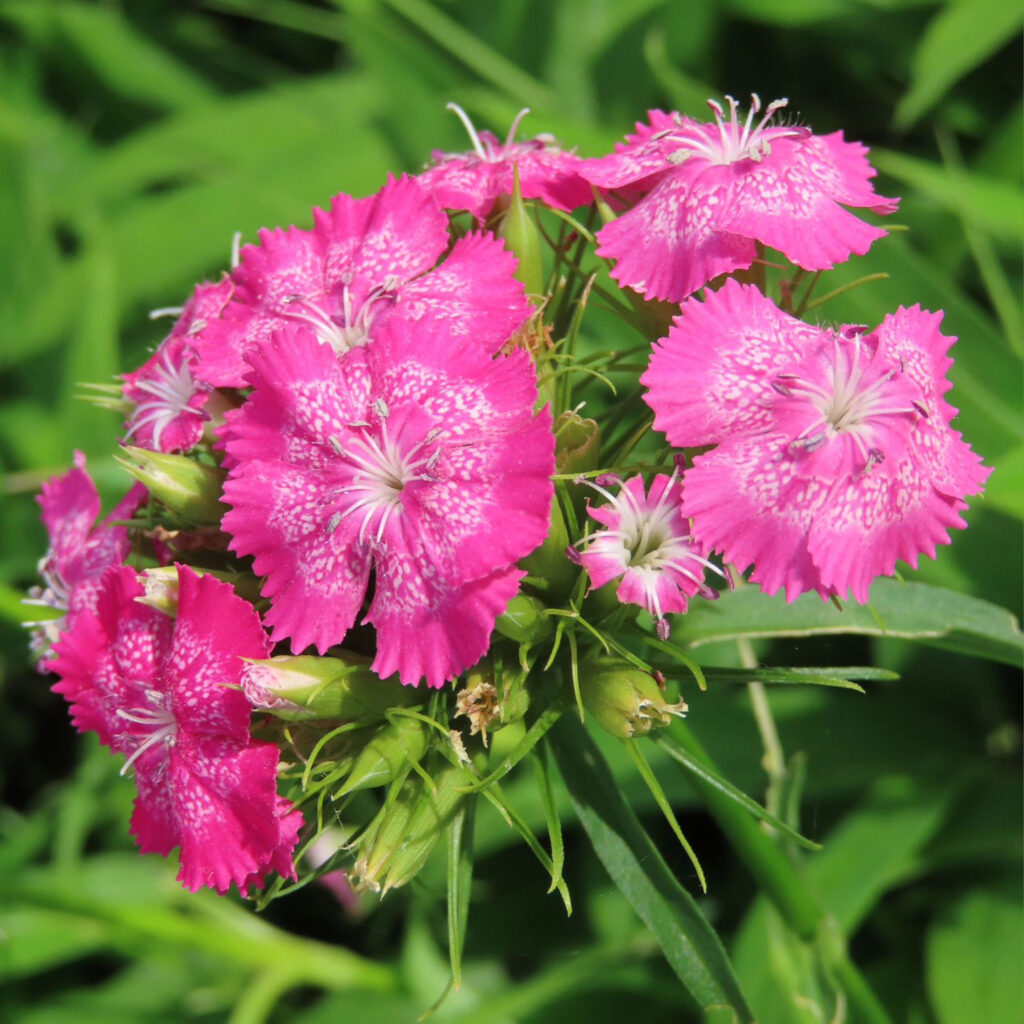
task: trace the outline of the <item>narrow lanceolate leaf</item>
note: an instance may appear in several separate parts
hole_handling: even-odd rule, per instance
[[[1018,622],[1007,610],[988,602],[939,587],[881,578],[872,585],[870,605],[847,604],[841,611],[812,595],[805,595],[788,606],[781,595],[769,597],[753,587],[743,587],[731,593],[723,593],[717,601],[694,603],[686,616],[676,617],[672,636],[689,647],[726,639],[850,633],[908,639],[945,649],[1015,665],[1021,663],[1024,641]]]
[[[728,782],[725,778],[689,753],[667,733],[658,733],[651,738],[660,745],[665,752],[703,782],[717,789],[748,811],[754,816],[770,825],[782,834],[804,848],[820,851],[821,845],[807,838],[787,825],[746,794]]]
[[[542,746],[533,753],[533,760],[537,770],[538,782],[538,789],[548,831],[552,866],[552,880],[548,893],[553,892],[561,882],[565,855],[561,824],[552,786],[546,746]]]
[[[473,870],[473,832],[475,801],[469,801],[462,804],[448,827],[447,836],[448,869],[447,886],[447,912],[448,942],[453,984],[457,990],[461,985],[461,963],[468,917],[469,896]]]
[[[670,964],[702,1009],[731,1008],[740,1024],[754,1020],[720,940],[689,893],[680,885],[625,800],[598,748],[580,723],[567,715],[550,734],[550,744],[578,815],[605,868],[657,940]]]

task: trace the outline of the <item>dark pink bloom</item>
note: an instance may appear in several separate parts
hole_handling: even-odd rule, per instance
[[[913,307],[888,316],[876,331],[847,326],[836,332],[811,327],[781,312],[756,289],[729,281],[720,291],[685,303],[668,336],[657,347],[642,381],[649,389],[647,400],[656,413],[655,425],[677,447],[718,446],[697,458],[684,479],[683,514],[692,517],[694,538],[741,568],[754,564],[753,578],[770,594],[783,587],[789,600],[808,590],[866,601],[871,580],[893,572],[898,559],[916,567],[920,552],[934,557],[935,545],[948,542],[948,529],[963,526],[964,497],[979,493],[989,472],[949,423],[957,411],[945,401],[951,339],[938,332],[941,316]]]
[[[418,182],[402,177],[366,199],[337,195],[328,211],[315,209],[312,231],[295,228],[260,231],[260,244],[244,246],[232,279],[236,290],[221,319],[210,324],[194,341],[199,357],[198,377],[214,386],[241,387],[246,383],[245,353],[288,325],[305,324],[338,355],[367,344],[383,323],[394,316],[411,322],[427,316],[446,321],[448,333],[476,338],[493,354],[533,312],[521,285],[514,277],[516,258],[492,235],[471,234],[458,240],[438,266],[450,243],[447,217]]]
[[[770,124],[775,113],[788,102],[782,99],[769,104],[759,122],[760,102],[755,93],[746,121],[741,125],[733,98],[728,121],[718,103],[711,102],[715,124],[702,124],[677,114],[650,111],[650,125],[641,125],[613,155],[586,162],[580,173],[598,187],[647,193],[635,207],[600,229],[598,254],[616,261],[612,277],[650,298],[679,302],[716,276],[750,266],[756,256],[756,241],[777,250],[805,270],[823,270],[867,250],[873,241],[887,233],[850,214],[843,206],[864,207],[881,214],[894,212],[898,201],[877,196],[869,183],[874,174],[862,145],[844,140],[841,132],[815,137],[808,128]]]
[[[449,102],[448,108],[456,113],[466,128],[473,146],[471,152],[452,154],[436,151],[432,153],[434,164],[416,178],[430,192],[441,207],[457,211],[468,211],[482,224],[499,198],[512,196],[514,188],[514,169],[518,169],[521,195],[525,198],[535,198],[552,208],[567,211],[590,204],[593,198],[590,186],[578,173],[583,161],[573,153],[560,149],[550,135],[541,135],[523,142],[515,142],[515,136],[521,120],[530,111],[523,109],[516,118],[503,144],[489,131],[477,131],[461,107]]]
[[[176,619],[136,600],[146,592],[132,568],[113,568],[104,575],[94,611],[81,614],[59,644],[54,669],[62,678],[53,688],[69,700],[73,724],[81,731],[95,731],[103,744],[128,757],[124,769],[134,768],[138,792],[131,828],[142,852],[168,853],[180,845],[180,881],[191,891],[207,885],[224,894],[234,882],[241,892],[260,885],[271,870],[295,878],[291,857],[302,818],[276,791],[278,748],[274,745],[250,740],[250,704],[238,687],[245,658],[267,658],[271,647],[254,610],[225,583],[179,565],[179,605]]]
[[[686,612],[689,597],[695,594],[714,599],[718,594],[704,583],[704,569],[720,570],[707,560],[689,537],[689,525],[681,510],[681,489],[677,474],[656,475],[646,493],[642,476],[635,476],[624,482],[614,477],[602,477],[590,483],[609,503],[588,509],[590,515],[605,528],[584,539],[585,549],[577,555],[571,554],[586,570],[595,589],[620,578],[617,595],[621,602],[645,608],[651,615],[662,638],[668,637],[667,614]],[[619,484],[619,491],[614,496],[606,487]]]
[[[41,658],[39,666],[42,671],[49,671],[52,646],[80,611],[94,609],[100,577],[109,566],[123,564],[130,550],[127,528],[111,524],[131,517],[146,500],[148,491],[140,484],[135,484],[101,524],[96,522],[100,512],[100,499],[96,488],[87,471],[84,453],[75,451],[73,468],[66,473],[45,483],[37,500],[41,508],[41,517],[50,537],[50,548],[37,566],[46,586],[33,588],[27,603],[62,611],[63,616],[28,624],[35,627],[31,647]]]
[[[135,406],[126,423],[125,439],[140,447],[167,452],[184,452],[195,446],[201,438],[208,416],[204,410],[212,388],[195,377],[195,357],[192,346],[207,328],[216,324],[235,287],[229,277],[224,277],[220,282],[199,284],[182,310],[170,334],[158,347],[150,359],[137,370],[124,375],[124,398]],[[175,311],[162,310],[153,315]]]
[[[224,496],[231,509],[222,521],[237,553],[255,556],[254,571],[267,578],[264,591],[272,605],[266,616],[276,641],[288,637],[296,653],[314,643],[320,652],[341,641],[360,613],[371,572],[376,582],[366,619],[378,629],[375,669],[383,678],[397,671],[403,682],[439,686],[485,653],[495,618],[515,593],[520,574],[513,565],[545,539],[552,497],[553,445],[549,412],[532,413],[537,396],[534,367],[522,351],[495,359],[477,339],[449,334],[446,321],[406,321],[392,317],[376,333],[374,343],[339,358],[303,327],[281,332],[249,355],[254,393],[229,419],[225,442],[232,465]]]

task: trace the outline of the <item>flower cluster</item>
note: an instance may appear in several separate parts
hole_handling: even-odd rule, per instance
[[[655,110],[611,155],[585,160],[544,136],[517,142],[518,116],[504,144],[461,117],[474,145],[468,154],[438,154],[419,176],[391,178],[371,197],[336,196],[305,228],[263,229],[218,281],[198,285],[150,359],[121,380],[126,442],[146,457],[125,465],[140,481],[98,526],[99,498],[79,453],[71,472],[45,485],[40,501],[51,544],[31,599],[53,617],[35,623],[33,644],[80,730],[92,730],[133,769],[139,793],[132,828],[142,851],[179,850],[185,886],[260,888],[271,872],[293,879],[303,800],[331,798],[340,816],[349,792],[382,784],[393,787],[355,849],[356,873],[371,889],[399,884],[417,871],[458,800],[489,733],[523,716],[535,693],[526,680],[544,666],[578,681],[578,657],[590,668],[576,693],[617,736],[642,735],[687,708],[660,695],[661,673],[610,657],[601,629],[646,629],[663,648],[670,640],[669,620],[745,572],[765,590],[867,600],[871,581],[943,543],[988,473],[951,425],[947,347],[938,314],[902,307],[875,328],[807,324],[768,299],[767,290],[720,277],[751,268],[766,245],[805,270],[822,270],[868,249],[884,232],[843,207],[890,213],[897,203],[874,194],[864,146],[776,120],[785,100],[764,107],[755,95],[747,118],[713,103],[713,124]],[[575,351],[592,284],[605,260],[612,278],[647,299],[682,304],[639,381],[666,445],[646,439],[645,461],[625,461],[647,429],[636,403],[595,402],[595,421],[579,418],[573,398],[615,373],[619,338],[592,354]],[[428,719],[418,684],[437,690],[465,682],[446,719]],[[547,263],[540,262],[537,222],[549,209]],[[571,638],[572,671],[557,660],[565,630]],[[521,281],[547,281],[546,294],[528,296]],[[424,790],[425,758],[443,781]],[[574,477],[598,494],[586,509]],[[609,218],[586,253],[599,210]],[[301,721],[303,729],[283,734],[280,720]],[[316,871],[338,866],[318,853]]]

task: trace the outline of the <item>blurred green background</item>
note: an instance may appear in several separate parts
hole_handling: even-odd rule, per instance
[[[946,309],[945,333],[959,335],[952,402],[963,411],[957,425],[995,471],[966,531],[916,576],[1004,605],[1020,616],[1024,471],[1020,393],[1022,189],[1020,8],[1003,0],[730,0],[718,4],[650,0],[121,0],[0,0],[0,688],[0,1018],[26,1024],[205,1021],[410,1022],[439,996],[447,981],[443,871],[345,912],[326,889],[313,885],[255,918],[238,900],[180,892],[171,863],[134,854],[127,827],[133,790],[107,753],[69,729],[64,704],[28,666],[20,598],[46,545],[33,496],[42,480],[68,467],[73,447],[84,449],[109,505],[126,483],[112,460],[118,420],[74,398],[77,381],[105,381],[138,364],[163,333],[147,310],[181,304],[195,281],[226,268],[234,231],[251,241],[261,225],[310,224],[310,210],[340,191],[369,194],[392,172],[419,170],[433,149],[467,149],[463,128],[443,107],[451,99],[501,136],[520,107],[531,106],[527,132],[549,131],[587,156],[603,154],[653,105],[702,116],[708,96],[789,96],[791,110],[821,133],[839,129],[871,146],[882,195],[903,195],[898,231],[830,276],[830,286],[883,270],[890,278],[850,292],[826,307],[830,320],[874,324],[899,303]],[[772,693],[784,749],[806,773],[801,817],[805,832],[827,843],[806,870],[852,940],[853,953],[897,1020],[923,1024],[1018,1024],[1021,1018],[1021,804],[1019,675],[1013,670],[890,640],[778,641],[759,655],[784,664],[882,664],[903,675],[863,696],[829,691]],[[692,1005],[579,834],[570,832],[568,874],[577,910],[568,921],[536,864],[497,817],[482,811],[463,987],[435,1015],[440,1022],[689,1021]],[[766,1024],[819,1019],[791,993],[828,980],[808,978],[807,952],[789,943],[677,770],[651,756],[710,877],[702,906],[728,945],[750,999]],[[691,699],[691,724],[730,779],[756,795],[765,788],[759,743],[745,695],[734,689]],[[620,750],[608,749],[627,793],[682,878],[696,891],[688,865]],[[511,783],[508,796],[536,826],[544,820],[530,779]],[[352,967],[344,947],[388,965],[379,976]]]

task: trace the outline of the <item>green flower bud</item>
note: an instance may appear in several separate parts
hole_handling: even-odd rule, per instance
[[[383,716],[390,708],[408,706],[419,698],[415,691],[400,684],[396,676],[383,680],[370,669],[368,659],[346,652],[340,657],[284,656],[248,662],[243,684],[253,702],[284,718],[323,719],[329,718],[354,719]]]
[[[419,872],[457,811],[464,795],[457,791],[473,779],[464,768],[446,764],[433,777],[436,789],[432,791],[418,775],[410,775],[395,800],[383,809],[360,842],[360,854],[353,870],[361,885],[385,893],[390,889],[407,883]]]
[[[535,643],[550,635],[553,629],[551,618],[544,614],[545,605],[534,596],[520,593],[511,600],[504,613],[496,620],[495,629],[503,636],[520,643]]]
[[[578,574],[577,568],[566,555],[569,539],[564,517],[557,498],[553,503],[551,524],[548,535],[542,545],[518,564],[530,574],[546,581],[548,585],[545,595],[551,604],[556,604],[570,593],[576,581]]]
[[[537,303],[543,295],[544,287],[542,250],[540,234],[534,221],[522,198],[517,166],[514,170],[514,188],[509,204],[498,230],[506,245],[519,260],[515,276],[523,284],[528,296]]]
[[[152,495],[174,512],[199,525],[218,525],[227,508],[220,502],[226,472],[216,467],[202,463],[182,455],[174,455],[127,446],[123,449],[129,457],[115,459],[128,473],[145,485]]]
[[[136,602],[149,606],[171,617],[176,617],[178,606],[178,579],[177,568],[173,565],[147,569],[137,576],[138,581],[144,586],[144,595],[135,598]]]
[[[385,785],[397,777],[412,762],[419,763],[428,747],[428,726],[419,720],[403,716],[398,716],[381,728],[374,737],[357,755],[349,776],[341,787],[334,795],[335,800],[355,790]]]
[[[574,410],[568,410],[557,417],[554,423],[554,432],[556,439],[556,471],[561,474],[578,474],[597,469],[599,465],[600,449],[600,429],[595,420],[581,417]]]
[[[670,725],[672,716],[685,717],[688,708],[684,700],[672,705],[666,701],[657,684],[650,675],[622,660],[611,658],[597,658],[592,662],[582,665],[580,671],[580,690],[585,710],[609,733],[620,738],[630,738],[648,733],[654,728]]]

